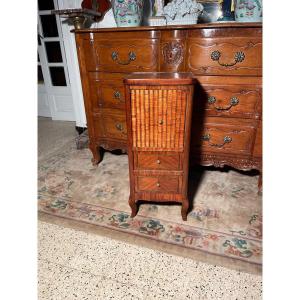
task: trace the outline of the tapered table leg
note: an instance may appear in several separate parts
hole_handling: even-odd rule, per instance
[[[128,202],[131,208],[131,218],[135,217],[137,213],[137,205],[134,199],[130,197]]]
[[[187,214],[189,206],[189,202],[188,199],[185,199],[182,203],[181,213],[182,217],[183,220],[186,221],[187,221]]]

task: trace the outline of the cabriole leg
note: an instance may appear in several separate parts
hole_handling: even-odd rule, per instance
[[[89,145],[89,149],[90,149],[93,155],[93,159],[92,157],[91,161],[93,165],[93,166],[97,166],[101,160],[102,159],[100,153],[100,147],[95,144],[91,143]]]
[[[258,182],[258,193],[262,193],[262,189],[263,177],[262,171],[260,171]]]

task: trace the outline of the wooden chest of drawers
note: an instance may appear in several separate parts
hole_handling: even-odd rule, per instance
[[[125,97],[123,83],[123,78],[134,72],[192,72],[199,83],[195,86],[192,125],[191,148],[191,162],[203,165],[223,166],[228,165],[242,170],[257,169],[261,171],[262,166],[262,31],[261,23],[221,23],[178,26],[92,29],[76,30],[75,32],[90,140],[90,148],[93,154],[93,163],[97,164],[101,159],[99,149],[101,147],[109,150],[120,149],[127,151],[127,135],[125,117]]]
[[[183,220],[187,220],[187,212],[189,205],[187,195],[190,136],[193,93],[195,80],[192,73],[136,73],[124,80],[126,88],[126,106],[128,138],[128,148],[130,183],[130,194],[129,201],[132,211],[132,218],[137,214],[137,200],[178,202],[183,204],[181,212]]]

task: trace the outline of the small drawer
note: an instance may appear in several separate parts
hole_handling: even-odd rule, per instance
[[[249,77],[243,78],[215,76],[199,76],[197,78],[201,86],[201,89],[199,97],[199,101],[205,99],[205,107],[206,115],[211,116],[222,116],[248,118],[259,118],[260,114],[260,109],[259,109],[262,98],[262,89],[258,79]]]
[[[117,85],[102,85],[98,83],[100,82],[95,81],[91,82],[90,81],[91,99],[92,107],[93,111],[98,111],[102,108],[112,108],[125,110],[125,104],[124,87],[121,85],[115,84]]]
[[[179,180],[182,178],[179,176],[137,176],[136,181],[136,190],[139,192],[161,192],[178,193],[179,191]]]
[[[125,110],[125,95],[123,82],[123,78],[119,76],[114,76],[117,78],[113,78],[109,75],[106,76],[106,73],[89,73],[90,93],[90,97],[93,111],[97,112],[98,111],[103,108],[113,108],[118,109]]]
[[[181,168],[181,163],[180,154],[176,153],[156,153],[138,152],[140,153],[136,153],[136,157],[135,168],[139,169],[148,170],[180,170]]]
[[[103,124],[102,125],[104,129],[105,138],[106,137],[115,139],[119,139],[126,140],[127,138],[127,131],[126,120],[125,111],[123,114],[121,111],[113,110],[116,112],[112,112],[112,110],[109,111],[111,112],[104,112],[102,115]]]
[[[158,49],[159,45],[157,39],[137,39],[139,40],[131,39],[113,39],[109,40],[84,40],[85,53],[89,54],[89,59],[86,60],[86,66],[88,71],[98,71],[121,72],[138,72],[157,71],[159,62],[158,57]]]
[[[124,115],[118,114],[105,114],[103,117],[104,121],[104,125],[106,136],[111,138],[122,139],[126,140],[127,138],[127,133],[126,118],[124,113]]]
[[[99,105],[102,107],[107,107],[111,108],[124,109],[125,111],[125,99],[124,86],[122,85],[114,85],[112,86],[104,85],[100,87],[101,91],[101,95]]]
[[[195,74],[220,75],[253,75],[260,76],[262,73],[262,40],[258,37],[229,37],[207,38],[196,38],[192,37],[188,39],[187,46],[187,52],[189,53],[187,63],[187,71],[191,71]]]
[[[255,126],[254,122],[249,122],[253,120],[239,119],[232,119],[207,117],[204,126],[200,135],[197,135],[196,147],[202,152],[232,154],[239,154],[250,155],[251,153],[253,142],[254,142]]]

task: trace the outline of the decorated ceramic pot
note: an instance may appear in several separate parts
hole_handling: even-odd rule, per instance
[[[143,4],[144,0],[114,0],[112,3],[113,11],[116,22],[118,27],[132,27],[141,25],[143,13]]]
[[[262,0],[235,0],[235,20],[239,22],[262,22]]]

